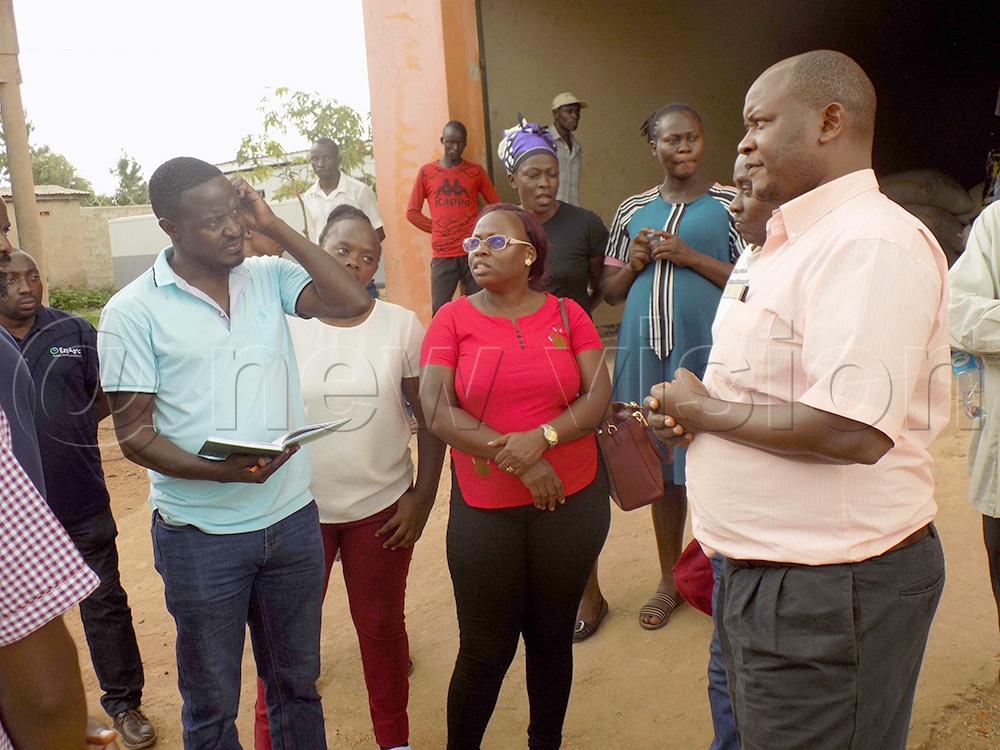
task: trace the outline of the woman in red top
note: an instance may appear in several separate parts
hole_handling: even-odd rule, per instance
[[[480,744],[520,636],[524,637],[530,717],[528,732],[530,749],[559,750],[572,679],[572,638],[580,595],[607,534],[610,521],[607,482],[598,460],[594,434],[610,398],[610,382],[596,328],[582,308],[571,300],[565,300],[566,327],[558,298],[532,288],[543,276],[548,240],[534,215],[508,203],[485,207],[470,238],[464,241],[472,273],[484,290],[445,305],[435,316],[425,336],[422,353],[422,401],[432,432],[452,447],[452,495],[446,546],[460,628],[460,647],[448,695],[448,749],[475,750]]]

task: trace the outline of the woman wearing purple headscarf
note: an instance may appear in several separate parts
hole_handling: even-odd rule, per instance
[[[604,264],[604,253],[609,233],[602,220],[593,212],[555,199],[559,188],[559,165],[554,142],[544,126],[526,122],[519,115],[519,124],[505,131],[499,150],[511,185],[518,193],[521,207],[535,215],[542,224],[549,242],[549,251],[546,261],[546,277],[543,282],[543,289],[558,297],[569,297],[591,314],[600,300],[600,287]]]

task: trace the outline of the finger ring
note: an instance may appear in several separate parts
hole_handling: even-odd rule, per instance
[[[509,474],[513,474],[516,472],[515,471],[514,467],[510,466],[506,468],[506,472]]]

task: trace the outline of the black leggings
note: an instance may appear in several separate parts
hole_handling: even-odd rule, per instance
[[[542,511],[532,506],[484,510],[466,505],[454,475],[447,538],[447,556],[455,593],[460,632],[460,647],[448,694],[448,750],[478,750],[493,711],[503,680],[514,657],[520,635],[524,637],[529,714],[528,747],[534,750],[559,750],[573,674],[572,640],[578,604],[590,573],[604,543],[610,524],[609,494],[603,467],[599,467],[597,477],[589,486],[567,498],[555,511]]]

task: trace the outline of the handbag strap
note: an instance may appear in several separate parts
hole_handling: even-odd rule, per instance
[[[562,320],[567,336],[568,342],[571,338],[570,326],[564,297],[558,297],[558,304]]]

